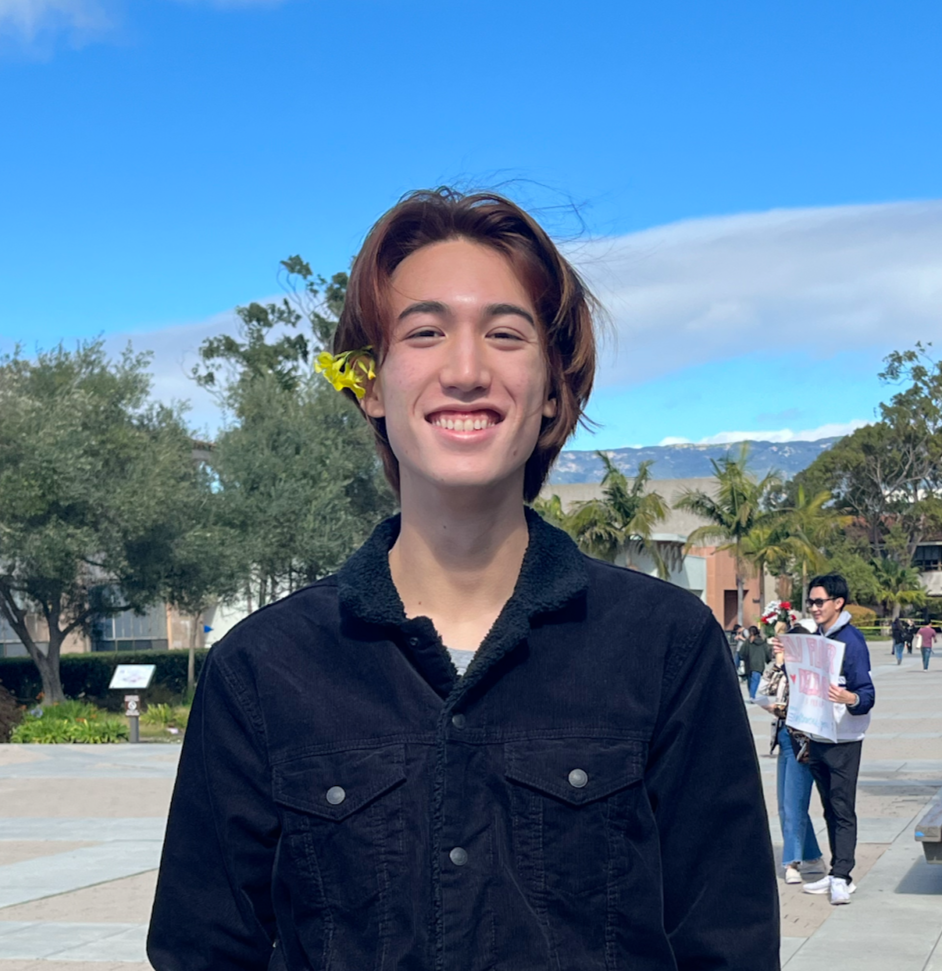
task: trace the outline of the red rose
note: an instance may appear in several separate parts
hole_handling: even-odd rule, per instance
[[[791,608],[791,603],[787,601],[785,601],[780,604],[781,609],[786,610],[790,610]]]

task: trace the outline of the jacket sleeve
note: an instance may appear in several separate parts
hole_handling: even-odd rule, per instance
[[[875,704],[875,689],[872,681],[870,656],[865,640],[861,636],[845,643],[845,656],[843,668],[846,690],[856,693],[859,699],[858,706],[847,706],[848,713],[858,716],[868,714]]]
[[[227,670],[218,645],[212,650],[202,671],[187,729],[170,810],[147,948],[148,957],[156,971],[259,971],[268,967],[275,938],[274,916],[271,901],[271,877],[279,824],[272,801],[262,721],[254,694]]]
[[[718,625],[709,614],[696,625],[686,643],[673,649],[666,663],[659,718],[651,742],[645,782],[658,827],[662,858],[664,922],[680,971],[720,971],[776,971],[779,967],[779,904],[769,827],[754,742],[737,682]]]

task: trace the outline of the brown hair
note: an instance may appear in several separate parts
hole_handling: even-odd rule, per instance
[[[404,259],[425,245],[461,238],[493,248],[506,256],[530,294],[538,314],[542,342],[548,365],[550,396],[556,399],[556,415],[544,421],[538,442],[525,467],[524,501],[534,501],[557,455],[583,415],[592,388],[596,359],[593,313],[598,306],[595,299],[543,229],[520,207],[500,195],[488,193],[463,194],[448,188],[411,192],[379,219],[370,232],[353,264],[344,306],[334,338],[334,354],[372,345],[377,364],[381,364],[386,350],[387,294],[393,272]],[[399,493],[399,464],[389,445],[383,419],[370,419],[388,482]]]

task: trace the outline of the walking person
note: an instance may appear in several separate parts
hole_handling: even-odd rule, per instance
[[[891,627],[892,645],[891,653],[895,655],[898,665],[901,664],[906,635],[905,622],[898,617],[893,620]]]
[[[786,884],[798,884],[802,882],[802,874],[824,871],[824,863],[809,812],[813,778],[807,764],[798,761],[791,736],[785,724],[789,693],[787,673],[784,668],[782,647],[773,640],[773,659],[764,670],[756,696],[756,703],[773,714],[771,755],[778,747],[777,776],[777,794],[779,818],[783,837],[783,854],[784,880]],[[805,634],[806,630],[799,626],[790,632]]]
[[[748,628],[748,636],[739,649],[738,655],[743,664],[745,678],[750,699],[755,699],[763,671],[772,658],[772,654],[769,644],[761,638],[758,627],[754,625]]]
[[[905,642],[908,656],[913,654],[913,645],[916,634],[916,627],[914,623],[910,621],[907,621],[905,631]]]
[[[831,855],[830,873],[821,880],[804,885],[803,891],[814,894],[829,894],[832,905],[847,904],[856,888],[851,879],[857,839],[856,790],[863,741],[875,700],[875,691],[871,676],[869,652],[863,635],[851,622],[851,614],[843,608],[850,596],[846,580],[838,573],[813,578],[809,584],[808,604],[821,636],[844,643],[844,657],[838,684],[829,686],[828,698],[835,706],[837,742],[811,734],[808,749],[808,763],[823,805]]]
[[[929,667],[929,661],[933,651],[934,639],[938,633],[929,621],[918,630],[918,635],[920,639],[920,649],[922,657],[924,671],[928,671]]]
[[[591,294],[533,217],[503,197],[442,189],[409,195],[378,220],[354,262],[332,352],[317,357],[323,373],[361,407],[402,513],[381,523],[338,572],[252,614],[214,646],[201,673],[183,747],[167,827],[147,951],[155,971],[349,971],[632,968],[639,971],[779,968],[780,933],[774,862],[757,758],[723,631],[700,599],[674,585],[583,555],[568,535],[545,522],[530,507],[587,404],[595,365]]]

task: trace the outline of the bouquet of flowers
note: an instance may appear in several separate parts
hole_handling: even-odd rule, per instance
[[[797,622],[798,616],[792,609],[790,601],[773,600],[768,603],[760,619],[766,635],[771,637],[777,623],[782,622],[789,628]]]

